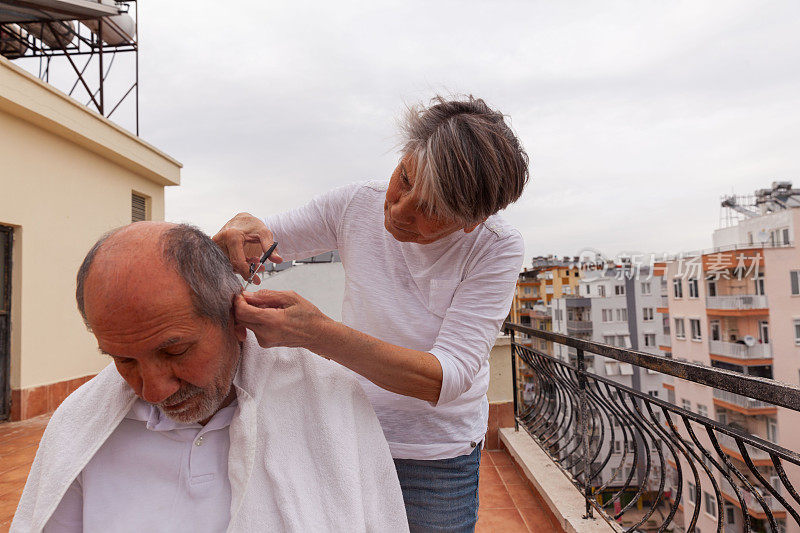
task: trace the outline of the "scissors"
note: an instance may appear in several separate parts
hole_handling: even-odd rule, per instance
[[[267,261],[276,248],[278,244],[277,242],[273,242],[273,243],[268,249],[262,256],[257,267],[255,264],[251,264],[249,269],[250,277],[246,281],[243,290],[247,290],[255,276],[261,268]]]

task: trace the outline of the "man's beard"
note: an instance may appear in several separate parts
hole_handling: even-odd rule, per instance
[[[208,419],[214,415],[228,396],[240,361],[240,354],[237,354],[236,361],[229,370],[229,375],[225,374],[225,369],[213,380],[212,384],[205,388],[188,383],[184,384],[178,391],[161,402],[154,404],[167,417],[177,422],[188,424],[199,422]],[[182,405],[176,408],[170,408],[186,400],[186,405]]]

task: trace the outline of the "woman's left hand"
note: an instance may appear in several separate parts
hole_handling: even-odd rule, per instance
[[[278,346],[303,347],[315,352],[321,348],[320,339],[326,324],[334,322],[310,302],[292,291],[282,291],[263,290],[256,292],[244,292],[236,297],[234,304],[234,310],[237,323],[248,328],[255,334],[260,346],[265,348]]]

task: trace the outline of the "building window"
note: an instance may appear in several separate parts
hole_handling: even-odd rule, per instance
[[[625,322],[628,319],[627,314],[627,309],[623,308],[624,309],[617,309],[616,312],[617,321]]]
[[[683,296],[682,286],[681,279],[677,278],[673,280],[673,287],[674,297],[677,298],[682,298]]]
[[[646,321],[652,321],[654,318],[654,312],[653,308],[643,308],[643,320]]]
[[[708,295],[709,297],[713,297],[717,296],[717,284],[716,280],[709,280],[707,284]]]
[[[789,244],[789,228],[779,228],[781,229],[772,230],[770,233],[770,244],[773,246],[784,246]]]
[[[651,286],[650,282],[642,282],[641,285],[641,294],[644,295],[651,295]]]
[[[759,273],[754,281],[755,285],[755,295],[765,295],[764,278],[763,273]]]
[[[685,339],[684,318],[674,318],[675,328],[675,334],[676,338],[681,339]]]
[[[705,508],[706,513],[707,513],[716,519],[717,513],[717,505],[715,496],[707,492],[703,491]]]
[[[647,347],[654,347],[656,343],[656,335],[654,334],[644,334],[644,346]]]
[[[696,486],[691,482],[688,483],[689,488],[688,493],[688,498],[690,503],[695,504],[697,499],[696,488]]]
[[[790,271],[791,295],[800,295],[800,270]]]
[[[708,409],[706,405],[701,404],[697,404],[697,412],[700,416],[707,417],[708,417]]]
[[[648,391],[648,395],[655,398],[658,398],[658,391],[656,390],[650,390],[652,391]]]
[[[699,286],[697,278],[688,279],[689,298],[699,298]]]
[[[683,409],[687,411],[691,411],[691,401],[687,399],[682,399],[682,405]]]
[[[131,197],[132,203],[132,213],[131,222],[137,222],[151,220],[148,211],[149,198],[143,195],[133,192]]]
[[[609,309],[602,309],[601,314],[602,323],[603,322],[611,322],[613,319],[613,310]]]
[[[794,319],[793,323],[794,327],[794,339],[795,345],[796,345],[800,346],[800,319]]]
[[[603,285],[599,285],[598,288],[598,293],[600,297],[605,297],[606,295],[606,287]]]
[[[767,419],[767,431],[766,437],[770,442],[777,443],[778,438],[777,429],[777,424],[776,420],[772,419]]]
[[[721,339],[720,320],[713,320],[709,322],[710,328],[710,337],[712,341],[720,341]]]
[[[611,335],[607,335],[603,337],[604,341],[605,344],[610,345],[615,345],[615,336]]]
[[[735,524],[735,514],[734,505],[727,503],[725,503],[725,520],[726,524],[731,525]]]
[[[702,339],[701,335],[700,320],[698,319],[690,319],[691,336],[692,340],[698,340],[698,341]]]
[[[615,285],[615,295],[624,295],[625,293],[625,286],[623,285]]]

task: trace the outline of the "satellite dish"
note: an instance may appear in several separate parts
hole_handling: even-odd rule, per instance
[[[758,241],[764,243],[769,239],[769,235],[767,231],[763,229],[762,229],[758,231],[757,236],[756,236]]]
[[[750,335],[746,335],[743,339],[744,343],[749,347],[753,347],[756,343],[756,339],[752,336]]]

